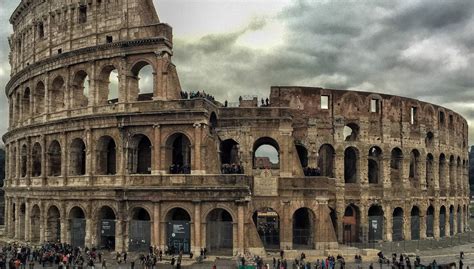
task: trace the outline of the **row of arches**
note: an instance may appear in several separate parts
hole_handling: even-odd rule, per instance
[[[62,111],[66,109],[75,109],[87,107],[92,105],[91,101],[95,103],[94,105],[105,105],[117,102],[120,94],[123,74],[119,70],[113,63],[102,67],[96,76],[90,71],[86,69],[80,69],[73,73],[70,78],[60,74],[54,77],[47,83],[43,80],[36,81],[35,84],[26,86],[22,89],[18,88],[14,96],[10,99],[11,109],[12,123],[26,120],[31,117],[47,113]],[[132,90],[130,95],[135,97],[134,101],[141,101],[152,100],[154,89],[154,66],[147,60],[139,60],[129,70],[128,83]]]
[[[368,211],[368,233],[367,235],[369,242],[385,240],[384,236],[385,226],[387,223],[386,219],[391,217],[391,231],[386,231],[391,234],[392,241],[398,241],[407,240],[408,235],[406,233],[410,233],[409,239],[416,240],[435,237],[435,226],[438,228],[437,236],[441,237],[450,236],[463,232],[467,214],[467,205],[458,205],[457,208],[453,205],[449,206],[449,215],[446,215],[447,210],[444,205],[440,206],[439,211],[438,223],[435,225],[435,209],[433,205],[429,206],[424,214],[417,205],[412,207],[407,217],[402,207],[397,207],[393,209],[391,215],[387,216],[380,205],[372,205]],[[361,225],[361,212],[358,206],[351,204],[346,207],[344,212],[343,225],[343,235],[342,242],[348,244],[363,241],[363,233]],[[446,233],[447,216],[448,218],[449,234]],[[420,234],[422,230],[426,234]],[[424,224],[424,229],[421,228]]]

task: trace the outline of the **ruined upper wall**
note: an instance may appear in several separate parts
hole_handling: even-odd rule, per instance
[[[171,28],[167,25],[161,24],[154,7],[152,0],[22,0],[10,18],[10,22],[13,26],[14,32],[9,39],[11,51],[10,56],[10,61],[12,69],[12,76],[19,72],[26,67],[40,61],[56,55],[80,49],[114,42],[141,39],[162,36],[172,42]]]

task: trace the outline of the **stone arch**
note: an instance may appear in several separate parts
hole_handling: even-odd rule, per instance
[[[54,177],[61,176],[62,172],[62,155],[61,146],[60,144],[57,140],[53,140],[50,144],[48,150],[48,176],[52,176]]]
[[[254,169],[260,168],[279,169],[280,167],[280,148],[278,142],[274,139],[270,137],[260,137],[254,142],[253,147],[253,165]]]
[[[233,139],[227,139],[220,142],[220,150],[221,172],[223,174],[243,174],[244,172],[242,164],[240,158],[239,144]]]
[[[39,243],[40,242],[41,222],[41,212],[40,207],[36,204],[35,203],[32,207],[31,211],[30,220],[30,227],[31,225],[30,231],[31,237],[31,241],[35,243]]]
[[[12,178],[16,178],[18,176],[17,174],[16,167],[17,169],[16,163],[17,157],[18,159],[17,153],[17,149],[16,147],[12,147],[12,161],[8,162],[10,163],[10,167],[11,169],[9,170],[11,179]]]
[[[441,153],[439,157],[439,188],[444,191],[446,191],[447,184],[446,177],[446,171],[447,161],[444,153]]]
[[[215,132],[215,128],[216,129],[218,125],[218,121],[216,113],[214,111],[210,113],[209,121],[208,126],[209,124],[209,130],[211,134]]]
[[[428,131],[425,138],[425,146],[428,148],[430,148],[434,146],[434,135],[432,131]]]
[[[304,171],[307,167],[308,169],[308,151],[306,147],[301,143],[295,143],[296,152],[298,156],[299,161]]]
[[[426,237],[434,237],[434,208],[431,204],[427,209],[426,214]]]
[[[86,215],[84,209],[79,206],[73,206],[70,210],[68,215],[70,223],[69,238],[73,247],[85,247],[86,225]]]
[[[344,104],[344,108],[343,113],[346,115],[348,115],[356,117],[360,112],[360,107],[361,109],[363,103],[362,100],[361,96],[357,93],[349,91],[346,91],[341,98],[341,104]]]
[[[41,81],[39,81],[36,85],[34,92],[34,108],[33,110],[36,115],[40,115],[46,112],[45,109],[45,93],[46,95],[45,88],[46,90],[44,83]]]
[[[151,243],[151,215],[147,209],[143,207],[134,207],[131,211],[129,225],[129,243],[128,247],[129,251],[147,251]]]
[[[381,205],[374,204],[369,208],[368,213],[369,228],[369,232],[368,236],[369,242],[374,242],[383,240],[384,222],[384,212]]]
[[[179,253],[181,250],[185,253],[189,253],[191,250],[191,220],[192,222],[191,214],[185,208],[179,207],[176,207],[169,209],[165,216],[165,219],[167,223],[167,245],[173,247],[170,250],[171,253]]]
[[[26,144],[24,144],[21,146],[20,157],[20,176],[23,178],[27,176],[28,172],[28,149]]]
[[[421,156],[420,152],[416,149],[413,149],[410,153],[410,158],[409,175],[409,179],[413,187],[418,188],[420,184],[421,172],[421,160],[420,156]]]
[[[420,238],[420,211],[418,206],[413,206],[410,213],[411,218],[410,221],[411,236],[411,240],[419,240]]]
[[[358,167],[359,159],[359,152],[357,148],[353,147],[347,147],[344,152],[344,179],[345,183],[355,183],[359,182],[359,165]]]
[[[349,123],[347,123],[344,127],[343,132],[344,140],[347,141],[358,141],[359,139],[360,129],[359,125],[353,122]]]
[[[49,90],[49,97],[50,111],[52,112],[56,112],[64,109],[65,107],[65,84],[64,80],[62,76],[57,76],[52,82],[51,86]]]
[[[62,238],[61,237],[61,232],[60,217],[61,219],[60,211],[57,206],[53,205],[52,205],[48,208],[47,213],[47,224],[45,228],[46,229],[45,233],[45,237],[46,241],[55,242],[60,242]]]
[[[400,207],[396,207],[393,212],[392,215],[392,240],[395,241],[401,241],[404,239],[404,235],[403,226],[404,226],[403,209]]]
[[[21,203],[19,207],[19,224],[18,222],[19,236],[20,240],[25,240],[25,232],[26,214],[26,205],[25,203]]]
[[[397,147],[396,147],[392,149],[391,153],[391,157],[390,168],[391,168],[390,173],[390,177],[392,184],[395,183],[401,184],[402,183],[403,173],[403,154],[401,149]]]
[[[114,64],[109,64],[102,67],[97,83],[98,93],[98,105],[105,105],[118,102],[120,88],[119,75],[118,70]]]
[[[429,104],[425,104],[424,108],[423,109],[424,117],[425,119],[428,123],[433,124],[435,121],[435,110],[433,106],[434,105]]]
[[[445,237],[446,235],[446,208],[443,204],[440,208],[439,219],[439,233],[440,237]]]
[[[191,174],[192,155],[193,151],[191,141],[187,135],[183,133],[177,132],[169,136],[166,141],[166,163],[169,167],[169,172],[172,174]]]
[[[426,176],[426,184],[428,188],[433,188],[434,186],[434,158],[432,154],[430,153],[428,153],[426,157],[426,166],[425,164],[426,173],[425,178]]]
[[[343,243],[348,244],[359,242],[360,242],[359,232],[360,222],[360,212],[359,208],[355,205],[353,204],[349,204],[345,209],[344,213],[343,222]]]
[[[82,70],[79,70],[74,74],[71,87],[72,103],[72,107],[75,108],[87,107],[88,105],[89,85],[89,77],[86,71]]]
[[[117,172],[117,160],[116,145],[115,141],[112,137],[108,136],[103,136],[99,138],[97,145],[97,154],[96,171],[98,175],[115,175]]]
[[[461,158],[458,156],[456,160],[456,175],[455,179],[456,181],[456,185],[457,185],[459,190],[464,190],[463,178],[463,174]]]
[[[334,147],[330,144],[322,144],[318,151],[318,167],[320,170],[321,176],[325,176],[333,178],[335,175],[335,163],[336,155]]]
[[[368,180],[369,184],[377,184],[383,182],[382,178],[383,174],[382,171],[382,162],[383,158],[382,151],[379,147],[375,146],[374,146],[369,149],[368,156]]]
[[[456,164],[455,157],[452,155],[450,155],[449,160],[449,167],[448,165],[449,171],[449,185],[451,190],[455,191],[457,186],[456,185]]]
[[[316,220],[314,212],[310,209],[306,207],[303,207],[298,209],[294,212],[292,217],[293,227],[293,248],[297,248],[312,249],[315,247],[314,242],[315,242],[314,233]]]
[[[456,218],[457,232],[458,234],[463,232],[462,219],[463,214],[462,213],[462,208],[460,204],[458,204],[456,213]]]
[[[130,138],[128,152],[129,173],[134,174],[151,174],[152,166],[152,147],[153,149],[152,143],[146,135],[142,134],[137,134]]]
[[[96,216],[98,227],[98,231],[100,231],[99,242],[99,247],[104,248],[111,250],[115,250],[116,238],[116,223],[117,215],[115,209],[112,207],[105,205],[97,209]]]
[[[450,232],[450,236],[452,236],[456,233],[454,233],[455,226],[454,205],[450,205],[449,210],[449,222]]]
[[[21,97],[21,103],[22,115],[22,119],[24,120],[28,119],[31,115],[30,111],[31,95],[31,91],[29,87],[26,87],[23,92],[22,96]]]
[[[42,148],[40,144],[41,143],[35,142],[32,149],[32,156],[31,154],[32,162],[32,177],[38,177],[42,175]]]
[[[234,220],[231,213],[227,210],[222,208],[213,208],[206,216],[206,246],[208,250],[212,253],[228,253],[232,254],[233,246],[233,224]]]
[[[264,247],[268,249],[279,249],[280,245],[280,218],[278,213],[272,208],[264,207],[254,211],[252,218],[254,225],[255,225],[261,241]]]
[[[129,78],[130,80],[131,87],[137,91],[137,101],[145,101],[153,99],[154,87],[155,87],[154,83],[155,69],[152,63],[145,59],[140,59],[133,64],[131,70],[132,77]]]
[[[86,146],[84,142],[81,138],[77,138],[73,139],[70,146],[69,163],[69,171],[70,175],[76,176],[85,175],[86,173]]]

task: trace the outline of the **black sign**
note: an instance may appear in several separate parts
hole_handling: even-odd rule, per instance
[[[115,236],[115,220],[102,220],[101,225],[101,235],[104,236]]]

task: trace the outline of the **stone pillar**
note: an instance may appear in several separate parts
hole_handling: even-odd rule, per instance
[[[345,208],[345,204],[344,200],[338,200],[336,203],[336,207],[337,225],[337,240],[339,243],[343,243],[344,239],[344,220]]]
[[[157,124],[153,126],[154,128],[154,134],[152,162],[152,174],[156,175],[159,174],[165,174],[166,172],[160,170],[162,160],[160,160],[161,154],[161,125]]]
[[[43,201],[40,201],[40,205],[39,203],[40,209],[40,231],[40,243],[44,242],[48,239],[46,237],[47,221],[47,217],[46,207]]]
[[[65,179],[67,175],[68,171],[67,172],[68,163],[67,163],[69,158],[67,156],[69,152],[68,149],[68,145],[67,136],[65,132],[62,132],[59,139],[61,146],[61,175],[64,179],[64,183],[66,181]]]
[[[408,206],[405,207],[403,213],[403,236],[404,240],[411,240],[411,209],[408,204]]]
[[[126,221],[123,221],[119,216],[116,221],[116,231],[115,236],[116,244],[115,249],[117,252],[121,252],[127,250],[125,241],[126,241],[125,235],[124,230],[125,232]]]
[[[24,230],[25,228],[25,235],[24,240],[28,242],[32,241],[31,240],[31,231],[30,227],[31,223],[30,214],[30,203],[27,198],[25,201],[25,212],[24,216],[25,224]]]
[[[192,251],[197,255],[199,254],[199,250],[204,246],[202,246],[201,233],[201,202],[199,201],[194,201],[194,244],[192,247]]]
[[[450,221],[450,217],[451,213],[450,212],[450,208],[448,207],[446,208],[445,221],[445,235],[446,237],[450,237],[451,232]]]
[[[384,233],[383,239],[390,242],[392,241],[393,229],[393,211],[392,207],[388,204],[383,207],[384,215],[384,229],[383,233]]]
[[[15,233],[14,238],[18,240],[20,239],[20,228],[19,226],[21,222],[20,221],[20,202],[19,198],[15,198],[15,213],[14,211],[15,217]]]
[[[428,186],[427,184],[426,173],[426,154],[422,155],[420,153],[420,156],[417,165],[418,165],[417,174],[417,178],[420,185],[421,190],[426,190]]]
[[[362,203],[361,203],[359,208],[360,210],[360,227],[362,234],[358,237],[360,238],[362,242],[368,242],[368,233],[369,229],[368,216],[368,209],[366,205]]]
[[[292,216],[290,212],[290,201],[283,201],[281,215],[279,215],[280,221],[280,223],[284,223],[283,224],[280,228],[280,248],[283,249],[292,249],[292,242],[293,244],[292,235],[292,225],[291,218]]]
[[[440,225],[439,227],[440,221],[440,214],[439,205],[436,201],[433,205],[434,209],[433,234],[434,239],[439,239],[440,237]]]
[[[193,125],[195,129],[194,136],[194,148],[192,156],[193,156],[191,170],[192,174],[203,174],[202,168],[201,165],[201,142],[202,128],[202,124],[200,123],[196,123]]]
[[[420,208],[420,220],[419,218],[420,224],[420,238],[421,240],[426,239],[426,231],[427,227],[426,222],[426,213],[427,211],[426,207],[425,209]]]
[[[93,228],[96,227],[95,222],[92,217],[88,217],[87,219],[86,217],[86,224],[85,231],[86,229],[85,240],[85,246],[90,247],[90,248],[95,246],[96,245],[94,241],[94,235],[96,230],[98,230]]]
[[[60,242],[63,242],[70,243],[70,237],[69,239],[70,231],[70,219],[66,216],[65,211],[60,209],[61,213],[60,220]]]
[[[46,165],[48,161],[46,157],[47,157],[46,151],[47,153],[46,143],[46,139],[44,135],[42,135],[40,140],[41,146],[41,172],[42,182],[42,186],[46,186],[47,170],[47,165]]]
[[[237,219],[238,225],[238,233],[237,231],[238,237],[238,252],[240,253],[244,253],[245,247],[245,235],[244,231],[245,223],[245,210],[244,206],[246,206],[247,205],[243,203],[239,203],[238,206],[238,221]]]
[[[85,134],[86,152],[86,169],[85,174],[88,175],[92,175],[94,174],[92,169],[93,165],[92,163],[95,156],[94,156],[92,147],[93,143],[91,129],[89,128],[85,130]]]
[[[153,233],[152,245],[156,246],[160,246],[160,238],[161,230],[160,232],[161,216],[161,205],[159,202],[155,202],[154,204],[153,211],[154,220],[153,221]]]

